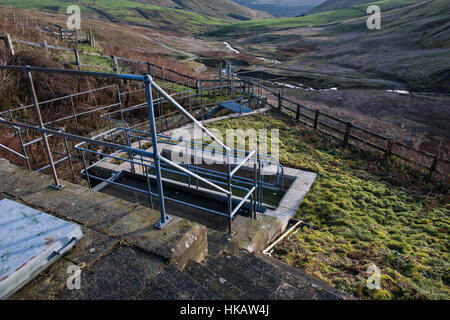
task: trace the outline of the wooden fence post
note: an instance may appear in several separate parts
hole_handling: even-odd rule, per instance
[[[318,127],[319,122],[318,122],[320,114],[320,111],[318,110],[316,110],[315,113],[314,125],[314,129],[317,129]]]
[[[296,119],[296,120],[297,125],[300,121],[301,107],[301,105],[300,104],[297,104]]]
[[[151,71],[151,66],[150,62],[147,61],[146,63],[147,67],[147,72],[150,76],[152,73],[151,74],[152,69]]]
[[[430,168],[429,177],[431,180],[433,173],[437,172],[436,171],[438,166],[440,156],[440,152],[438,151],[436,155]]]
[[[76,65],[78,70],[81,70],[81,65],[79,53],[77,49],[74,49],[74,52],[76,61]]]
[[[199,86],[200,88],[199,84],[199,80],[196,80],[195,88],[197,97],[199,94]]]
[[[49,54],[47,41],[45,40],[44,39],[43,45],[46,57],[49,58]]]
[[[15,56],[14,46],[13,46],[11,38],[9,33],[7,33],[5,39],[4,38],[5,47],[10,53],[11,56]]]
[[[387,145],[386,149],[385,162],[387,162],[391,159],[392,155],[392,153],[394,142],[391,138],[387,140]]]
[[[120,72],[120,70],[117,58],[116,56],[112,56],[113,61],[115,70],[115,71],[118,75]]]
[[[344,141],[343,142],[346,147],[348,144],[349,139],[350,135],[350,133],[352,126],[353,126],[351,122],[347,122],[346,124],[346,128],[344,137]]]
[[[278,92],[278,112],[280,112],[281,114],[282,110],[282,96],[281,92]]]

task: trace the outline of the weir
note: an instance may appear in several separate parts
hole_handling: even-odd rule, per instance
[[[84,169],[80,172],[87,180],[90,187],[131,201],[135,200],[160,211],[161,219],[155,227],[163,229],[171,220],[171,215],[181,216],[218,230],[232,232],[232,222],[238,214],[255,220],[257,214],[276,207],[285,190],[284,169],[276,158],[259,153],[257,149],[249,150],[234,150],[226,146],[196,118],[204,116],[208,109],[202,110],[203,114],[192,113],[181,105],[148,75],[140,76],[30,67],[0,66],[1,69],[25,74],[33,104],[0,113],[0,123],[11,126],[19,137],[23,153],[14,152],[26,161],[29,169],[31,169],[27,148],[31,145],[43,142],[49,164],[35,170],[40,171],[50,170],[54,180],[53,188],[62,188],[55,165],[69,160],[74,177],[73,150],[69,150],[68,141],[82,141],[73,147],[82,157]],[[117,84],[41,102],[37,98],[32,73],[41,73],[104,78],[138,83],[145,88],[125,93],[121,92]],[[163,134],[163,127],[155,115],[158,107],[162,116],[161,107],[163,102],[184,118],[184,124],[189,124],[198,129],[212,142],[207,144],[194,140],[174,139]],[[253,111],[251,105],[250,86],[248,90],[239,82],[237,88],[232,85],[213,88],[219,92],[236,90],[241,93],[239,104],[233,100],[217,102],[217,105],[241,114]],[[76,98],[106,90],[111,91],[118,101],[80,112],[76,110]],[[79,134],[79,117],[91,115],[109,122],[110,129],[93,136]],[[41,109],[44,104],[64,104],[69,104],[69,110],[58,110],[62,114],[51,119],[43,119]],[[145,110],[149,117],[132,128],[124,116],[128,111]],[[123,106],[124,95],[139,92],[146,94],[144,101],[132,106]],[[62,138],[66,147],[64,152],[53,150],[49,138]],[[224,162],[210,165],[195,161],[199,157],[204,160],[220,155]],[[171,153],[182,144],[182,162],[172,159]],[[66,132],[67,122],[73,122],[76,128],[75,133]],[[37,138],[29,141],[23,138],[24,134],[29,137],[32,131]],[[34,119],[23,117],[31,112]],[[118,123],[119,127],[112,128],[112,123]],[[248,99],[243,99],[246,93]],[[86,159],[99,159],[94,161]]]

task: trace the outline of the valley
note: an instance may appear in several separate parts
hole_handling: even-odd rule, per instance
[[[44,46],[26,46],[15,41],[18,56],[10,58],[0,41],[0,64],[36,64],[40,66],[75,69],[82,64],[85,70],[118,73],[151,73],[150,63],[159,70],[157,81],[170,94],[189,93],[181,100],[202,111],[205,106],[213,106],[233,96],[231,87],[205,93],[199,83],[226,85],[244,81],[236,103],[242,107],[244,92],[257,94],[258,106],[263,104],[272,111],[245,117],[238,116],[209,123],[206,127],[223,131],[232,128],[281,129],[281,165],[317,173],[317,181],[294,214],[296,219],[305,219],[313,224],[285,238],[273,252],[273,256],[296,268],[318,277],[328,285],[361,299],[449,299],[449,239],[450,83],[450,2],[446,0],[313,0],[297,1],[250,0],[78,0],[82,16],[81,34],[91,30],[95,36],[95,46],[86,43],[73,45],[60,39],[57,32],[66,27],[68,1],[56,0],[0,0],[0,36],[9,34],[14,40],[48,44],[68,49],[59,53],[45,53]],[[30,102],[23,96],[18,78],[8,78],[0,71],[0,112]],[[383,289],[378,291],[368,290],[363,284],[365,270],[370,263],[377,263],[383,270]],[[67,93],[63,85],[45,78],[35,81],[49,90],[37,92],[45,99],[56,98],[60,92]],[[381,9],[381,30],[369,30],[366,25],[368,5],[378,5]],[[372,148],[362,147],[350,130],[381,139],[382,143],[367,141]],[[134,90],[126,80],[115,83],[125,92]],[[428,154],[426,168],[415,166],[423,153]],[[14,135],[5,134],[0,143],[12,142]],[[338,136],[331,134],[333,122],[339,123]],[[394,141],[404,153],[391,154]],[[81,55],[81,64],[75,57],[87,50],[94,56]],[[117,64],[116,57],[137,62]],[[160,127],[165,111],[159,102]],[[132,104],[134,99],[127,97],[123,104]],[[178,76],[168,79],[165,70]],[[1,158],[9,153],[1,149]],[[76,85],[90,87],[89,82]],[[126,158],[115,158],[120,164]],[[348,144],[349,137],[355,144]]]

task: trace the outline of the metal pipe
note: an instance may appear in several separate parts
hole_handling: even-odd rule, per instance
[[[147,99],[149,116],[150,126],[150,132],[152,136],[153,152],[153,157],[156,167],[157,186],[159,195],[159,204],[160,206],[161,220],[154,226],[158,229],[163,229],[173,218],[166,216],[165,209],[163,185],[162,181],[160,165],[160,159],[161,157],[158,150],[156,126],[155,122],[154,109],[152,94],[152,85],[153,81],[150,75],[147,75],[144,80],[146,89],[146,95]]]
[[[41,129],[44,129],[44,125],[41,114],[38,101],[35,90],[31,74],[28,65],[22,69],[26,73],[27,82],[30,92],[30,94],[34,104],[36,116],[38,121],[38,124]],[[45,149],[54,181],[54,183],[50,186],[56,189],[61,189],[62,187],[59,180],[54,163],[47,136],[44,132],[41,132]]]
[[[151,79],[152,87],[158,92],[165,98],[183,114],[189,119],[196,125],[201,128],[203,132],[207,134],[209,136],[223,148],[227,151],[228,147],[224,145],[222,141],[221,141],[216,137],[197,120],[188,112],[176,101],[168,94],[162,89],[152,80]]]
[[[257,149],[253,149],[245,159],[237,166],[231,171],[230,176],[232,177],[244,164],[248,162],[253,155],[257,152]]]

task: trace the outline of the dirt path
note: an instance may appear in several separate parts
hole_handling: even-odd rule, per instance
[[[190,59],[194,59],[198,57],[197,56],[191,53],[172,48],[163,43],[148,36],[142,33],[138,32],[137,33],[138,35],[147,40],[151,41],[168,50],[184,55],[188,56]]]

